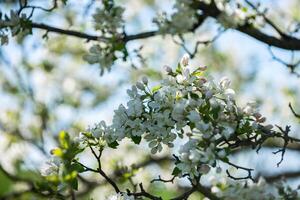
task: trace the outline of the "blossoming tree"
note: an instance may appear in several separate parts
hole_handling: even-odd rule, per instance
[[[266,177],[256,173],[254,168],[241,164],[234,159],[236,153],[245,149],[259,153],[265,147],[271,143],[276,149],[273,153],[279,156],[277,168],[283,163],[286,152],[294,145],[299,145],[300,141],[287,121],[281,124],[271,124],[259,109],[256,101],[242,102],[238,99],[239,94],[232,89],[230,79],[225,76],[217,81],[205,65],[193,66],[189,60],[197,57],[200,46],[215,42],[226,30],[232,29],[248,35],[268,45],[270,54],[273,59],[286,66],[291,72],[290,76],[298,76],[297,67],[300,62],[287,63],[273,53],[273,47],[294,51],[300,50],[300,41],[297,37],[299,24],[294,20],[286,31],[274,23],[268,16],[268,12],[263,5],[249,1],[217,0],[176,0],[173,6],[174,12],[170,14],[164,12],[153,18],[156,30],[128,34],[126,30],[125,9],[121,3],[111,0],[79,2],[68,0],[56,0],[45,2],[24,0],[16,1],[2,2],[0,14],[0,36],[2,45],[17,45],[26,50],[21,62],[24,69],[16,68],[14,60],[7,60],[4,51],[2,56],[4,64],[8,66],[1,78],[4,93],[20,107],[15,111],[8,110],[10,103],[1,111],[5,113],[0,122],[3,137],[9,144],[26,145],[25,149],[34,148],[46,162],[35,169],[28,162],[30,155],[24,155],[14,163],[12,169],[3,166],[8,162],[0,159],[0,181],[8,185],[2,193],[0,189],[0,199],[34,199],[38,198],[71,199],[122,199],[126,200],[143,199],[241,199],[299,199],[298,188],[280,180],[283,176],[298,177],[298,172]],[[121,62],[126,62],[134,68],[138,67],[135,62],[145,63],[142,48],[131,48],[130,43],[136,40],[150,38],[156,36],[173,37],[174,43],[179,45],[186,53],[175,67],[165,66],[163,76],[158,72],[159,80],[150,81],[145,72],[127,91],[127,103],[119,105],[114,111],[111,124],[104,119],[92,125],[85,127],[71,120],[60,129],[60,120],[65,120],[65,112],[59,112],[63,103],[75,111],[93,110],[99,104],[108,99],[115,86],[86,81],[91,77],[81,77],[77,74],[85,73],[74,67],[68,71],[64,68],[55,71],[54,59],[67,58],[61,54],[65,51],[72,52],[75,66],[79,55],[90,64],[96,64],[100,79],[108,75]],[[35,29],[44,31],[42,38],[56,54],[38,64],[43,72],[30,63],[30,55],[26,54],[27,39],[36,35]],[[79,4],[84,6],[84,17],[92,10],[93,27],[84,20],[80,25],[87,32],[60,28],[53,25],[61,20],[50,17],[58,10],[66,13],[65,18],[73,26],[75,16],[71,8]],[[209,40],[192,41],[194,47],[192,51],[186,36],[190,33],[194,34],[210,19],[214,19],[218,26],[216,35]],[[67,43],[65,48],[50,45],[64,43],[65,37],[76,37],[85,40],[92,44],[78,46],[74,43]],[[42,76],[46,82],[42,89],[50,91],[48,96],[43,93],[39,96],[36,91],[40,89],[29,81]],[[56,33],[64,36],[60,41],[51,41],[49,33]],[[289,103],[289,108],[295,119],[299,119],[299,115]],[[42,16],[54,23],[39,23]],[[37,53],[35,56],[42,60],[46,55]],[[124,161],[112,160],[119,155]],[[58,92],[47,85],[56,85]],[[85,99],[92,99],[93,103],[87,104]],[[86,33],[93,29],[97,34]],[[100,192],[90,195],[97,188]],[[10,48],[7,54],[14,54]],[[72,79],[64,79],[72,74]],[[85,46],[90,46],[87,52]],[[60,132],[55,135],[52,131]]]

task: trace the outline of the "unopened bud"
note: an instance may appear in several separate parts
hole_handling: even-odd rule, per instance
[[[181,60],[180,63],[182,66],[187,66],[189,64],[189,60],[190,58],[188,54],[184,54],[184,55]]]
[[[205,164],[202,164],[200,167],[199,172],[202,174],[207,174],[210,170],[210,166]]]
[[[264,129],[271,130],[273,127],[273,125],[269,124],[263,127],[266,128]]]
[[[266,121],[266,117],[263,117],[256,120],[256,121],[260,123],[264,123]]]
[[[137,82],[136,85],[137,88],[141,90],[144,90],[145,88],[144,84],[140,83],[142,82]]]
[[[220,158],[225,158],[226,157],[226,153],[225,150],[222,150],[217,153]]]
[[[185,134],[189,137],[192,137],[194,135],[190,132],[189,132]]]
[[[254,117],[257,119],[261,118],[263,116],[259,113],[254,113]]]
[[[164,66],[165,71],[169,73],[172,73],[172,68],[168,66]]]
[[[203,84],[207,82],[207,79],[203,77],[201,77],[200,80],[201,84]]]
[[[148,80],[147,77],[143,77],[142,80],[142,81],[146,86],[148,84]]]
[[[199,70],[204,71],[207,69],[207,66],[202,66],[204,67],[199,67]]]
[[[209,99],[213,96],[213,92],[209,90],[205,93],[205,98],[208,99]]]
[[[217,167],[216,172],[217,173],[221,173],[222,172],[222,168],[221,167]]]

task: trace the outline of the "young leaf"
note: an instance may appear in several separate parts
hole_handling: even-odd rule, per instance
[[[52,149],[50,152],[51,154],[58,157],[62,157],[63,156],[63,152],[62,149],[58,148],[54,148],[56,149]]]
[[[78,171],[76,172],[81,173],[85,171],[84,167],[78,163],[74,163],[70,166],[70,170],[73,171]]]
[[[177,167],[176,166],[173,170],[172,175],[176,176],[180,174],[181,172],[181,170]]]
[[[182,72],[181,66],[179,62],[176,69],[177,74],[181,74]]]
[[[159,85],[152,88],[152,93],[154,93],[158,91],[158,90],[163,86]]]
[[[69,182],[70,186],[75,190],[78,190],[78,182],[77,178],[72,178]]]
[[[64,149],[68,149],[70,145],[70,137],[68,133],[64,131],[61,131],[59,134],[59,140],[60,146]]]
[[[139,144],[141,142],[141,138],[143,137],[140,136],[132,136],[131,138],[132,140],[135,144]]]
[[[115,148],[119,145],[117,141],[115,141],[113,142],[108,144],[109,147],[115,149],[117,149]]]

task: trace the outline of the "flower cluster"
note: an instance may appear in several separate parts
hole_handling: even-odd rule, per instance
[[[115,111],[112,124],[108,125],[103,121],[86,131],[105,142],[111,147],[115,148],[124,137],[130,138],[138,145],[142,138],[146,141],[153,154],[162,151],[164,146],[173,147],[176,138],[188,141],[180,147],[178,154],[175,168],[173,172],[174,175],[181,176],[188,174],[191,178],[199,176],[208,172],[211,167],[215,167],[217,160],[229,161],[227,156],[235,142],[245,140],[258,139],[261,133],[260,128],[271,130],[272,126],[263,124],[266,120],[257,111],[253,103],[249,103],[243,108],[236,106],[235,93],[230,87],[230,80],[226,77],[221,79],[219,83],[215,83],[211,77],[204,77],[206,67],[199,67],[194,70],[189,65],[189,59],[187,55],[182,58],[175,72],[167,66],[168,77],[162,81],[162,84],[150,89],[146,78],[139,82],[127,91],[130,98],[126,106],[122,105]]]
[[[264,25],[264,20],[262,16],[255,11],[251,9],[248,7],[244,6],[242,1],[229,1],[229,2],[225,0],[215,0],[216,7],[222,12],[220,16],[219,14],[218,20],[222,25],[223,27],[228,28],[236,28],[237,26],[241,26],[247,24],[245,23],[250,24],[257,27],[260,27]]]
[[[102,42],[100,41],[89,49],[89,53],[83,57],[88,63],[93,64],[98,63],[101,68],[101,74],[103,74],[105,70],[109,70],[114,62],[114,61],[118,59],[115,52],[118,51],[122,58],[126,59],[127,54],[128,54],[126,49],[124,43],[119,40],[122,35],[122,29],[124,24],[123,15],[124,10],[122,7],[114,5],[114,2],[110,0],[106,0],[102,2],[104,7],[97,9],[93,17],[95,23],[94,27],[101,33],[101,37],[107,39]]]
[[[46,177],[49,176],[55,175],[59,174],[60,169],[62,165],[61,162],[61,160],[56,157],[53,157],[52,159],[48,161],[44,164],[42,166],[40,172],[41,170],[41,175]]]
[[[202,3],[209,5],[213,5],[220,11],[220,15],[218,17],[218,21],[226,28],[236,28],[237,26],[241,26],[247,23],[257,27],[262,27],[264,24],[264,20],[262,16],[255,11],[243,5],[243,1],[213,0],[215,1],[207,0],[198,0]],[[200,14],[197,11],[193,5],[193,1],[185,0],[176,0],[174,7],[175,11],[170,17],[164,12],[155,18],[154,21],[158,26],[161,33],[166,34],[180,34],[185,32],[191,29],[197,22]]]
[[[297,191],[297,188],[293,189],[285,184],[283,181],[276,182],[274,185],[267,184],[263,177],[259,179],[258,182],[239,182],[230,180],[224,177],[221,177],[217,179],[214,176],[211,180],[212,185],[211,190],[212,193],[215,193],[218,198],[226,200],[237,199],[254,200],[258,198],[263,200],[280,199],[299,199],[299,195]]]
[[[170,33],[171,34],[179,34],[185,32],[193,27],[197,20],[196,10],[191,8],[192,1],[186,0],[177,0],[174,6],[175,11],[171,16],[169,20],[165,12],[153,20],[159,27],[159,31],[164,34]]]
[[[93,16],[93,17],[95,24],[95,29],[98,30],[103,34],[115,34],[119,32],[120,32],[124,22],[123,18],[122,18],[124,10],[123,8],[119,6],[115,6],[113,1],[108,0],[104,0],[106,1],[103,1],[103,8],[98,8]]]
[[[218,195],[221,197],[225,199],[230,199],[238,197],[240,198],[252,200],[257,199],[257,197],[261,197],[261,199],[267,200],[271,199],[275,199],[275,193],[266,183],[262,178],[258,183],[254,183],[247,185],[246,185],[242,183],[229,183],[226,185],[226,189],[222,191],[219,191]]]
[[[112,47],[112,45],[105,45],[105,47],[99,45],[99,44],[95,44],[97,45],[93,45],[89,50],[89,53],[85,55],[84,55],[83,59],[89,63],[90,64],[94,64],[98,63],[100,65],[101,71],[101,75],[104,73],[105,69],[110,70],[111,67],[114,61],[115,59],[116,61],[116,56],[114,55],[114,51]]]
[[[0,10],[0,40],[1,45],[7,44],[8,42],[8,32],[10,31],[12,36],[14,36],[20,33],[23,35],[29,34],[31,31],[30,25],[30,21],[27,19],[26,14],[21,14],[21,16],[19,16],[17,12],[13,10],[10,11],[10,16],[6,15],[5,14],[3,20],[2,18],[2,14]]]

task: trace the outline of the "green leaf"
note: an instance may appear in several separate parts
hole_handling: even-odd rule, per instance
[[[74,178],[70,180],[69,183],[71,187],[75,190],[78,190],[78,182],[77,178]]]
[[[173,170],[172,175],[176,176],[180,174],[181,172],[181,170],[177,167],[176,166]]]
[[[127,180],[134,175],[132,172],[127,172],[123,174],[124,179],[128,179]]]
[[[141,98],[141,100],[143,100],[147,98],[149,96],[147,95],[143,95],[139,98]]]
[[[68,0],[61,0],[64,5],[66,5]]]
[[[194,93],[190,93],[191,98],[195,99],[195,100],[199,99],[199,95]]]
[[[63,159],[66,160],[70,162],[74,159],[77,154],[81,153],[84,149],[85,148],[80,148],[79,149],[78,144],[71,143],[69,148],[65,151],[64,152]]]
[[[197,71],[199,70],[195,71],[191,74],[194,76],[198,76],[196,77],[202,76],[204,72],[202,71]]]
[[[242,7],[242,9],[241,10],[246,13],[248,11],[247,7]]]
[[[108,144],[109,147],[115,149],[117,149],[115,148],[119,145],[117,141],[115,141],[113,142]]]
[[[62,149],[58,148],[54,148],[56,149],[52,149],[50,152],[51,154],[58,157],[62,157],[63,156],[63,152]]]
[[[135,144],[139,144],[141,142],[141,138],[143,137],[140,136],[132,136],[131,138],[132,140]]]
[[[214,119],[217,119],[219,114],[220,108],[221,110],[220,106],[218,106],[212,109],[212,114]]]
[[[55,67],[54,64],[46,60],[42,62],[44,63],[41,64],[42,69],[46,72],[51,72],[54,68]]]
[[[77,190],[78,189],[78,185],[77,174],[79,174],[75,171],[71,171],[73,172],[70,172],[63,177],[63,181],[64,179],[65,183],[68,183],[73,189]]]
[[[230,162],[229,161],[229,158],[228,157],[225,157],[221,159],[226,163]],[[225,149],[225,151],[226,151],[226,150]]]
[[[89,139],[93,139],[94,138],[91,132],[82,132],[83,135]]]
[[[70,145],[70,137],[68,133],[64,131],[61,131],[59,134],[59,140],[60,146],[64,149],[68,149]]]
[[[120,51],[124,49],[125,47],[125,43],[121,42],[117,43],[116,43],[114,47],[114,50],[116,50]]]
[[[246,121],[242,127],[238,129],[238,131],[240,134],[249,133],[249,135],[252,131],[252,126],[251,126],[249,121]]]
[[[0,196],[1,196],[6,193],[11,191],[13,184],[13,182],[7,177],[6,177],[4,173],[3,174],[1,170],[0,172]]]
[[[180,63],[178,63],[176,70],[177,73],[180,74],[182,73],[182,71]]]
[[[84,172],[85,170],[83,166],[78,163],[73,163],[70,167],[70,171],[76,171],[80,173]]]
[[[160,85],[156,86],[155,85],[152,89],[152,93],[158,92],[157,91],[161,88],[163,87]]]

